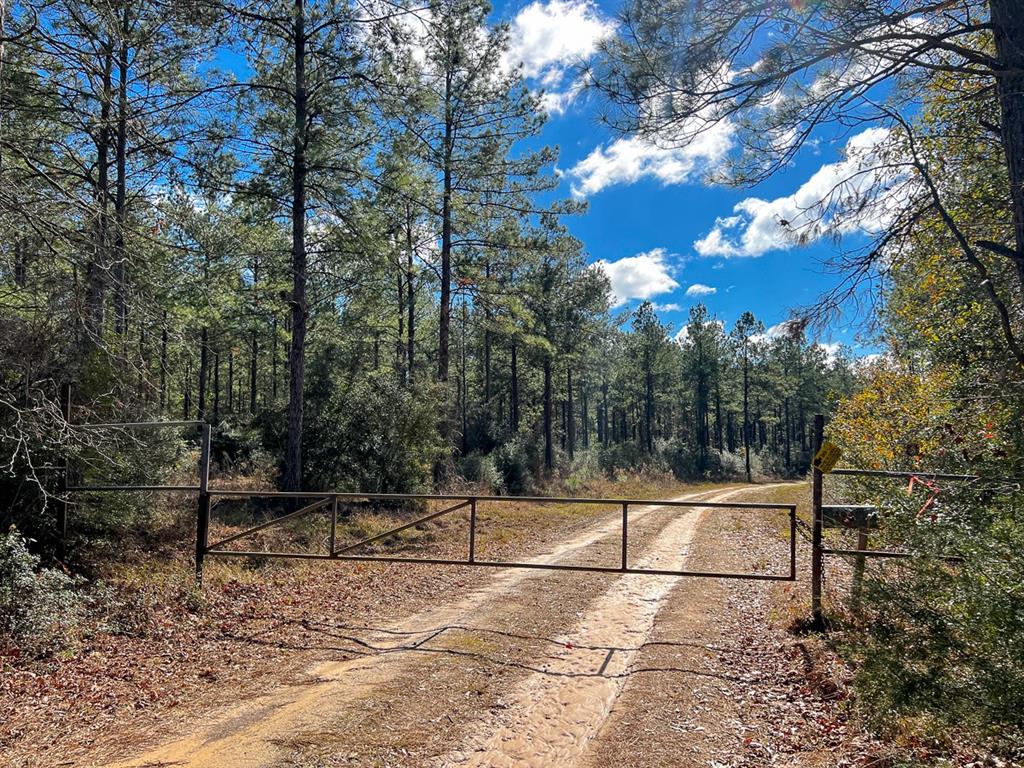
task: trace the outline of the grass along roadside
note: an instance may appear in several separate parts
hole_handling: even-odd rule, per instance
[[[114,596],[80,627],[75,645],[46,659],[6,658],[0,680],[0,749],[13,767],[55,765],[84,754],[104,754],[133,733],[145,732],[187,710],[259,692],[280,682],[299,678],[319,653],[311,648],[305,623],[312,617],[333,616],[357,622],[380,622],[429,603],[438,596],[472,588],[484,575],[481,570],[354,563],[262,562],[228,558],[208,562],[206,585],[198,590],[192,582],[187,539],[159,548],[155,556],[135,547],[123,562],[97,564],[104,589]],[[587,524],[589,518],[583,505],[555,504],[543,515],[531,514],[528,504],[508,504],[482,528],[483,538],[497,556],[509,557]],[[589,496],[663,498],[710,489],[715,485],[687,485],[657,477],[639,477],[620,483],[601,481],[581,492]],[[463,531],[456,526],[428,525],[412,534],[403,546],[464,547]],[[130,626],[111,620],[112,616],[135,617]]]

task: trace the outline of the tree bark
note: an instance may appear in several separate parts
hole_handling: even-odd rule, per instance
[[[213,416],[214,422],[219,422],[220,410],[220,360],[219,351],[213,352],[214,362],[213,368],[214,372],[213,395]]]
[[[996,89],[1001,111],[1001,139],[1008,170],[1015,245],[1015,264],[1020,290],[1024,295],[1024,15],[1019,0],[990,0],[989,4],[996,52],[999,63],[999,70],[996,75]]]
[[[608,397],[609,385],[607,379],[602,380],[602,405],[600,421],[601,430],[600,431],[599,439],[605,447],[611,445],[611,437],[609,434],[609,420]]]
[[[228,370],[227,393],[228,398],[227,405],[227,409],[229,413],[233,413],[235,400],[234,395],[234,358],[232,346],[229,343],[228,354]]]
[[[95,345],[103,338],[104,308],[106,296],[107,271],[109,267],[108,249],[109,166],[110,120],[113,58],[112,43],[103,44],[105,51],[103,58],[102,87],[99,126],[95,140],[97,152],[97,174],[94,197],[96,207],[95,240],[95,252],[87,267],[86,282],[86,315],[85,322],[89,345]]]
[[[654,409],[654,376],[653,371],[649,365],[645,377],[644,420],[644,440],[645,448],[648,454],[653,454],[653,431]]]
[[[160,409],[163,413],[167,406],[167,399],[168,395],[167,388],[168,358],[168,342],[167,319],[167,311],[165,310],[163,314],[161,333],[160,372]]]
[[[580,385],[581,413],[582,443],[584,450],[589,449],[590,445],[589,401],[587,384],[585,378]]]
[[[468,412],[467,408],[468,394],[467,361],[467,336],[468,310],[465,301],[463,301],[461,316],[461,337],[460,392],[461,428],[461,451],[464,457],[468,452]]]
[[[543,426],[545,446],[545,468],[550,472],[553,468],[553,437],[552,433],[553,405],[552,400],[553,396],[552,389],[552,369],[550,356],[545,355],[543,366],[544,390],[543,395]]]
[[[446,68],[445,79],[445,109],[443,143],[442,149],[443,153],[442,227],[438,359],[438,381],[444,383],[448,381],[449,373],[449,350],[451,295],[452,209],[453,175],[452,166],[454,131],[454,121],[452,104],[453,72],[454,63],[449,61]],[[446,424],[447,420],[446,415],[442,415],[442,435],[447,436]]]
[[[575,454],[576,432],[573,385],[573,379],[571,363],[567,364],[567,398],[565,420],[566,418],[567,445],[570,458],[574,458]]]
[[[121,336],[127,333],[127,322],[126,271],[127,253],[125,245],[125,234],[127,217],[126,204],[127,179],[126,174],[128,106],[127,86],[129,62],[129,4],[126,0],[123,5],[120,30],[121,38],[118,53],[118,108],[115,151],[115,161],[117,176],[117,183],[115,195],[115,261],[113,270],[115,323],[115,333]]]
[[[410,384],[415,380],[415,298],[414,265],[413,221],[411,204],[406,202],[406,233],[407,259],[406,263],[407,317],[407,342],[406,347],[408,378]]]
[[[197,420],[202,421],[206,420],[207,383],[208,373],[208,328],[204,326],[201,331],[200,348],[200,364],[198,380],[197,405]]]
[[[519,405],[519,391],[518,360],[517,343],[513,341],[511,349],[511,362],[510,381],[511,391],[510,395],[511,405],[511,410],[510,414],[511,422],[511,429],[513,433],[518,432],[520,424]]]
[[[749,399],[749,359],[746,340],[744,341],[743,350],[743,441],[745,457],[745,470],[747,482],[752,482],[750,455],[750,429],[748,399]]]
[[[405,302],[406,298],[403,274],[404,270],[399,257],[396,261],[396,280],[397,320],[398,324],[396,336],[395,355],[395,365],[396,377],[399,384],[404,386],[408,381],[407,358],[405,346]]]
[[[306,156],[308,109],[306,82],[306,41],[304,0],[295,0],[293,25],[294,59],[294,130],[292,164],[292,233],[291,264],[293,280],[291,302],[291,343],[289,347],[289,399],[287,419],[287,436],[285,456],[284,487],[288,492],[301,490],[305,351],[307,312],[307,258],[305,241],[306,213]]]

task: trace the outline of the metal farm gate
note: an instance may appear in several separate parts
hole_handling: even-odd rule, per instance
[[[198,429],[200,434],[200,455],[197,484],[173,485],[69,484],[70,469],[65,461],[61,469],[61,492],[58,497],[58,526],[63,541],[66,536],[68,521],[68,495],[76,493],[141,492],[196,493],[198,498],[196,523],[195,570],[197,580],[202,581],[204,562],[208,557],[247,557],[432,564],[500,568],[519,568],[602,573],[622,573],[680,577],[685,576],[778,581],[796,581],[796,504],[686,501],[607,498],[535,497],[444,494],[401,494],[347,493],[328,491],[293,492],[247,491],[211,487],[209,482],[211,458],[211,426],[201,421],[154,421],[73,425],[76,429],[93,430],[103,429],[128,431],[173,428]],[[788,515],[788,563],[777,573],[729,572],[658,569],[631,566],[628,556],[630,507],[711,508],[780,511]],[[618,565],[610,566],[480,559],[477,554],[477,506],[482,502],[498,504],[525,503],[541,505],[565,503],[619,507],[621,517]],[[438,518],[468,510],[469,524],[466,556],[461,558],[438,558],[358,553],[359,549]],[[336,540],[340,502],[447,502],[443,508],[351,544],[339,546]],[[289,552],[225,549],[229,545],[267,529],[299,518],[319,514],[329,516],[330,524],[326,552]],[[212,500],[219,499],[278,499],[310,502],[297,509],[211,543],[209,539]],[[70,422],[70,393],[66,390],[61,394],[64,417]]]

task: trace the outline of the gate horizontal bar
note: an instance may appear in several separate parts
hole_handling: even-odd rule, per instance
[[[86,429],[119,428],[126,429],[172,427],[183,427],[200,426],[206,423],[202,421],[183,420],[179,421],[165,421],[131,422],[97,423],[87,424],[75,424],[69,425],[73,428]]]
[[[953,474],[924,471],[904,471],[872,470],[849,468],[834,468],[829,474],[843,476],[859,476],[904,479],[915,477],[927,479],[948,480],[978,480],[982,478],[977,475]]]
[[[491,561],[476,560],[471,562],[467,560],[403,557],[397,556],[343,555],[332,556],[323,554],[278,552],[234,551],[222,550],[208,553],[212,555],[222,555],[240,557],[290,558],[325,560],[437,565],[449,565],[458,566],[570,571],[598,573],[667,576],[678,577],[682,576],[736,579],[749,579],[769,581],[795,581],[793,577],[787,574],[760,574],[729,572],[717,572],[632,568],[623,569],[618,567]]]
[[[963,556],[938,555],[931,555],[923,553],[915,553],[872,550],[842,549],[823,548],[820,549],[823,554],[846,556],[854,556],[895,559],[916,558],[922,559],[929,558],[952,562],[964,562]]]
[[[197,485],[86,485],[82,486],[69,486],[64,490],[69,491],[84,492],[95,491],[99,492],[122,491],[135,491],[158,492],[162,491],[171,492],[194,492],[198,493],[201,488]]]
[[[437,500],[464,501],[468,503],[474,499],[479,502],[570,503],[616,506],[626,503],[632,506],[702,507],[740,509],[789,510],[793,505],[782,503],[731,502],[718,502],[691,500],[628,499],[618,498],[592,498],[445,494],[423,494],[324,492],[253,491],[209,488],[210,495],[243,498],[326,498],[380,500]]]

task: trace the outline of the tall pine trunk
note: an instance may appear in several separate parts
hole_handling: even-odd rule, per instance
[[[990,0],[989,5],[996,53],[999,64],[996,79],[996,91],[1001,110],[1001,139],[1008,171],[1015,247],[1014,263],[1022,294],[1024,294],[1024,13],[1019,0]]]
[[[167,385],[168,363],[168,342],[167,319],[167,311],[164,309],[162,322],[161,335],[160,367],[159,400],[161,414],[166,411],[168,396]]]
[[[86,312],[85,325],[87,333],[87,346],[98,344],[103,335],[107,280],[107,271],[109,267],[109,231],[108,212],[110,192],[109,185],[110,165],[109,160],[112,75],[113,62],[112,43],[104,43],[101,103],[100,107],[99,126],[95,140],[97,152],[96,181],[94,192],[95,215],[94,254],[87,267],[86,280]]]
[[[573,378],[571,364],[570,362],[567,366],[567,398],[565,420],[566,418],[567,447],[570,458],[574,458],[575,454],[576,433],[574,402]]]
[[[454,133],[452,102],[454,97],[453,90],[452,73],[453,63],[449,62],[445,75],[445,109],[443,147],[442,232],[439,320],[438,367],[438,381],[443,384],[448,381],[450,364],[449,353],[451,296],[452,208],[453,179],[452,164]],[[447,414],[442,414],[442,435],[447,437]]]
[[[553,447],[553,412],[552,369],[550,356],[545,355],[543,366],[543,426],[545,446],[544,450],[545,468],[549,471],[553,469],[554,460]]]
[[[125,245],[125,232],[127,219],[126,202],[127,178],[126,173],[128,105],[127,87],[129,56],[128,36],[129,32],[129,3],[125,2],[122,11],[120,32],[121,38],[118,53],[118,108],[115,153],[115,161],[117,176],[115,199],[115,261],[113,270],[115,323],[115,333],[121,336],[127,333],[127,302],[126,273],[127,253]]]
[[[415,300],[413,222],[411,204],[406,202],[406,281],[407,299],[406,303],[407,315],[407,339],[406,348],[408,380],[411,384],[415,379]]]
[[[304,0],[295,0],[293,25],[294,57],[294,132],[292,162],[292,231],[291,266],[293,279],[291,301],[291,342],[289,346],[289,395],[284,475],[284,486],[287,491],[301,490],[302,472],[302,447],[304,391],[305,348],[307,324],[307,258],[305,241],[306,215],[306,133],[308,117],[306,82],[306,41]]]
[[[517,343],[513,342],[511,347],[510,394],[510,408],[511,430],[514,433],[518,432],[520,424],[519,407],[519,387],[518,364],[518,350]]]
[[[644,441],[645,449],[648,454],[653,454],[653,432],[654,410],[654,373],[648,365],[645,378],[644,417]]]
[[[213,351],[214,363],[213,367],[214,373],[213,396],[213,418],[215,423],[219,422],[220,412],[220,396],[221,392],[220,371],[220,355],[219,351]]]
[[[745,470],[747,482],[752,482],[750,455],[750,432],[749,409],[748,403],[749,399],[749,363],[746,340],[744,341],[743,350],[743,442],[745,458]]]

